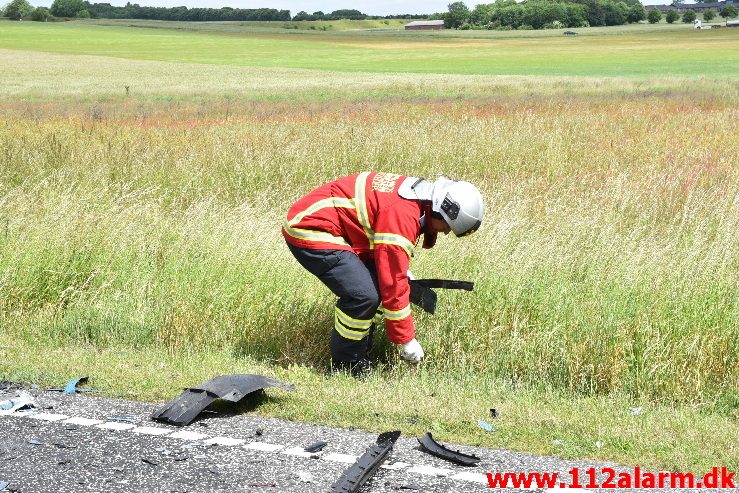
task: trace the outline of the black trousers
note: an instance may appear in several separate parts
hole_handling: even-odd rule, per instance
[[[380,304],[380,300],[375,267],[373,262],[364,262],[353,252],[342,250],[316,250],[299,248],[288,244],[289,249],[300,264],[320,280],[338,297],[335,310],[334,327],[332,331],[330,344],[332,357],[335,362],[355,362],[367,357],[375,327],[373,321]]]

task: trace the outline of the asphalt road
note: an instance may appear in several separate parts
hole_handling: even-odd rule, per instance
[[[0,415],[0,490],[24,492],[209,492],[230,491],[301,492],[327,492],[341,475],[377,438],[377,434],[284,421],[247,414],[207,414],[187,427],[176,427],[150,421],[149,415],[162,405],[111,399],[88,394],[64,394],[36,389],[24,389],[35,398],[36,411]],[[363,488],[362,492],[422,491],[427,492],[477,492],[490,490],[484,472],[507,471],[560,471],[563,475],[574,467],[605,466],[597,463],[567,461],[501,450],[449,445],[483,459],[477,467],[463,467],[423,453],[415,437],[400,437],[386,463]],[[320,453],[303,453],[303,447],[319,440],[328,443]],[[16,397],[21,389],[16,386],[4,389],[0,385],[0,401]]]

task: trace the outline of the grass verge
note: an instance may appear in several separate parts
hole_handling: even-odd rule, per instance
[[[106,396],[151,402],[170,400],[184,389],[218,375],[236,373],[256,373],[275,377],[295,384],[298,390],[292,394],[270,389],[267,399],[254,411],[260,415],[321,424],[377,431],[400,429],[407,435],[420,435],[430,430],[439,440],[489,447],[510,449],[574,459],[590,459],[659,469],[702,473],[717,465],[726,465],[731,470],[739,470],[739,432],[734,419],[703,413],[699,407],[659,405],[614,393],[608,396],[584,397],[541,386],[516,386],[502,380],[479,374],[439,373],[400,366],[375,373],[365,380],[358,381],[344,375],[328,376],[322,371],[302,366],[279,368],[247,358],[236,358],[228,352],[198,351],[174,354],[157,348],[101,348],[80,344],[45,347],[17,340],[4,340],[0,352],[0,378],[54,387],[79,376],[90,376],[89,386],[103,390]],[[486,432],[477,425],[478,418],[492,423],[496,432]],[[489,412],[494,407],[500,416],[492,420]]]

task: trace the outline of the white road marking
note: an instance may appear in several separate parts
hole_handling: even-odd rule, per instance
[[[136,427],[135,425],[129,423],[119,422],[107,422],[107,423],[96,425],[97,428],[115,430],[119,431],[123,431],[132,429]]]
[[[358,459],[358,456],[353,455],[341,454],[337,453],[333,453],[327,455],[323,457],[324,460],[343,463],[352,464]]]
[[[399,461],[397,461],[391,464],[384,464],[380,467],[384,469],[393,470],[398,470],[403,469],[410,466],[411,464]]]
[[[487,477],[484,473],[470,472],[460,472],[449,477],[452,479],[466,481],[483,483],[484,484],[488,483]]]
[[[173,430],[164,428],[156,427],[137,427],[130,430],[135,433],[147,435],[159,436],[169,434]]]
[[[104,422],[103,420],[93,419],[81,417],[74,417],[65,421],[65,424],[73,424],[83,426],[90,426],[100,424]]]
[[[202,443],[209,445],[238,446],[244,444],[246,440],[223,436],[211,437],[205,434],[183,430],[172,433],[168,428],[137,426],[130,423],[116,421],[111,422],[81,417],[69,417],[65,415],[48,413],[27,413],[16,412],[8,416],[19,416],[50,421],[58,421],[65,420],[64,424],[74,424],[84,426],[94,426],[98,428],[122,431],[131,431],[139,434],[170,437],[193,441],[204,439]],[[451,479],[487,484],[487,478],[485,474],[471,471],[456,472],[451,469],[438,468],[426,465],[414,465],[399,461],[389,464],[384,464],[380,467],[389,470],[406,470],[407,472],[438,477],[447,477]],[[284,454],[307,458],[316,457],[320,452],[315,453],[305,452],[302,447],[293,447],[287,448],[283,445],[260,442],[245,443],[242,448],[264,452],[276,452],[280,451]],[[339,453],[332,453],[319,457],[323,460],[348,464],[354,464],[359,456]],[[593,493],[589,490],[566,488],[568,492],[579,493]],[[561,488],[555,487],[546,491],[561,491]],[[518,488],[522,490],[531,490],[537,488]]]
[[[203,443],[207,445],[233,446],[241,445],[247,441],[243,439],[237,439],[228,437],[218,436],[220,437],[215,437],[204,441]]]
[[[34,413],[32,414],[28,414],[27,417],[51,422],[63,420],[69,418],[69,416],[60,414],[46,413]]]
[[[269,452],[274,452],[283,449],[284,447],[283,445],[279,445],[266,443],[262,442],[252,442],[245,445],[244,444],[244,448],[254,450]]]
[[[424,465],[417,465],[407,470],[408,472],[439,477],[445,477],[450,475],[454,470],[440,468]]]
[[[291,447],[293,448],[284,449],[281,453],[288,455],[301,457],[306,458],[310,458],[319,456],[322,452],[306,452],[303,447]]]
[[[209,435],[185,430],[182,430],[171,434],[166,437],[171,438],[176,438],[186,440],[199,440],[205,438],[209,438]]]

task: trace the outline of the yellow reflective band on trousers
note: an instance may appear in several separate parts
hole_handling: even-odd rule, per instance
[[[358,221],[367,236],[370,250],[374,248],[374,233],[371,228],[369,218],[367,205],[366,188],[367,179],[370,173],[368,172],[362,172],[357,177],[355,184],[355,202]]]
[[[406,307],[396,311],[389,310],[382,308],[386,319],[393,320],[401,320],[411,315],[411,307],[409,303]]]
[[[364,320],[356,319],[347,315],[337,307],[335,310],[335,330],[343,337],[352,340],[360,340],[367,336],[372,323],[372,319]]]
[[[384,244],[395,245],[401,247],[406,253],[410,258],[413,253],[414,244],[405,237],[399,234],[389,233],[374,233],[374,244]]]

